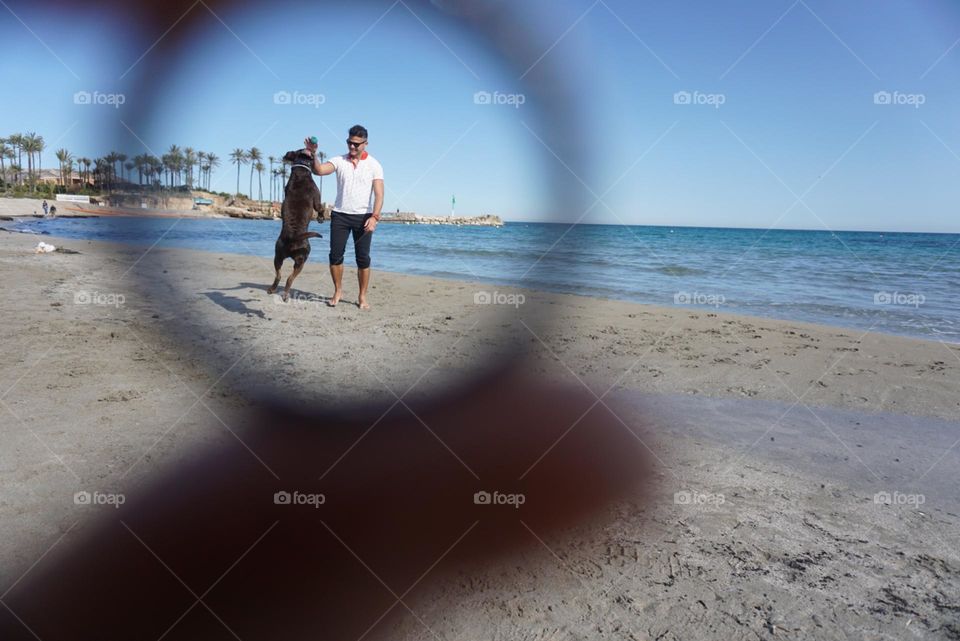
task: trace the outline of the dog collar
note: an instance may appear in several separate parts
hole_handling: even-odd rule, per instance
[[[307,168],[307,169],[312,171],[312,167],[308,166],[309,165],[299,164],[300,163],[291,165],[291,169],[294,167],[302,167]]]

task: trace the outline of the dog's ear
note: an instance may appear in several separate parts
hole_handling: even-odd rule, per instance
[[[284,155],[283,160],[285,162],[292,163],[296,161],[297,156],[299,152],[297,151],[289,151]]]

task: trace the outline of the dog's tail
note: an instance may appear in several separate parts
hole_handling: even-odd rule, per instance
[[[301,241],[310,238],[318,237],[322,237],[321,233],[311,231],[297,236],[295,238],[296,241]]]

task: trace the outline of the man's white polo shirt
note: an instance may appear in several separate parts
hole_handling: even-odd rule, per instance
[[[338,192],[334,206],[334,211],[350,214],[364,214],[373,212],[375,197],[373,190],[373,180],[378,179],[383,180],[383,168],[378,161],[364,151],[355,167],[347,154],[333,157],[328,161],[335,166]]]

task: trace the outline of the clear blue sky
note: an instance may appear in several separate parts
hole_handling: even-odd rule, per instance
[[[223,161],[214,188],[232,192],[237,175],[227,158],[230,149],[255,145],[273,156],[298,146],[305,134],[318,135],[323,151],[342,154],[346,128],[359,121],[371,130],[370,151],[385,165],[388,210],[399,208],[427,214],[446,214],[456,193],[458,214],[498,213],[508,219],[703,226],[960,231],[960,82],[960,5],[949,1],[864,1],[642,2],[634,0],[529,0],[516,24],[527,46],[510,69],[478,39],[469,36],[422,4],[369,3],[335,11],[282,1],[215,17],[199,4],[192,10],[202,15],[177,59],[140,57],[171,25],[146,25],[139,37],[124,17],[48,11],[36,3],[15,0],[0,8],[0,74],[5,79],[0,106],[0,135],[35,130],[47,139],[44,167],[53,167],[56,147],[92,157],[116,148],[133,155],[147,147],[160,154],[172,143],[218,153]],[[522,106],[474,104],[475,91],[528,94],[546,66],[560,69],[575,91],[588,145],[576,151],[557,149],[531,98]],[[584,184],[603,201],[588,212],[551,209],[544,168],[558,169],[567,181]],[[75,91],[128,92],[121,107],[73,104]],[[145,105],[129,82],[148,71],[162,89]],[[323,94],[323,105],[274,104],[275,92]],[[922,96],[923,105],[874,104],[877,91]],[[676,92],[724,104],[675,104]],[[124,133],[118,141],[104,139],[105,126]],[[136,119],[134,111],[150,106],[153,119]],[[568,172],[538,138],[564,158]],[[241,189],[246,190],[248,167],[242,168]],[[332,183],[325,181],[325,197],[332,197]]]

